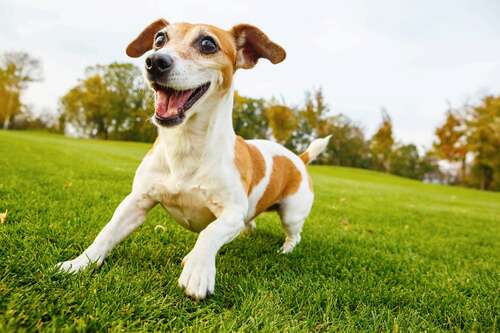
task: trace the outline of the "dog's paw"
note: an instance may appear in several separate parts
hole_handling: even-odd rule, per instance
[[[287,254],[292,252],[294,247],[288,244],[283,244],[277,252],[280,254]]]
[[[246,224],[244,229],[243,234],[245,234],[249,235],[254,233],[256,229],[256,223],[254,219]]]
[[[182,263],[184,268],[178,281],[179,285],[184,291],[186,295],[196,300],[201,300],[214,293],[216,269],[215,266],[215,258],[200,257],[189,253],[184,259]]]
[[[300,241],[300,236],[297,236],[293,237],[287,237],[284,243],[278,251],[278,253],[285,254],[291,253],[295,247]]]
[[[92,262],[85,255],[84,257],[80,256],[74,259],[58,263],[55,267],[55,269],[61,271],[61,272],[72,273],[76,273],[81,271],[88,267],[88,266],[92,264]]]

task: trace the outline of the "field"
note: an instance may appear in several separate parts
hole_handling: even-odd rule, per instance
[[[306,223],[301,243],[290,256],[276,253],[283,239],[278,217],[270,212],[257,219],[257,232],[252,235],[242,235],[222,249],[217,260],[216,295],[202,302],[194,302],[185,297],[177,285],[181,260],[194,244],[196,236],[174,223],[160,206],[152,211],[143,227],[115,249],[100,269],[93,268],[79,275],[58,274],[51,269],[56,262],[72,258],[84,250],[112,215],[114,209],[129,190],[135,169],[148,148],[147,144],[69,139],[61,136],[37,133],[0,131],[0,213],[8,209],[8,218],[0,227],[0,331],[36,330],[61,331],[151,331],[155,330],[276,332],[283,331],[500,331],[500,194],[453,187],[431,185],[374,172],[347,168],[310,166],[316,193],[316,199],[312,214]]]

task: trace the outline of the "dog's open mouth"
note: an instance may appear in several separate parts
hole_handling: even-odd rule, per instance
[[[153,88],[155,91],[155,118],[158,123],[164,126],[171,126],[179,124],[184,120],[185,112],[191,108],[204,94],[208,89],[210,85],[210,81],[196,88],[185,90],[177,90],[154,83]]]

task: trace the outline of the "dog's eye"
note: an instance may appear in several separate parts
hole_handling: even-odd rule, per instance
[[[156,48],[160,48],[166,43],[167,39],[166,33],[164,32],[159,32],[155,35],[154,42],[154,47]]]
[[[200,51],[205,54],[210,54],[214,53],[218,51],[218,47],[215,41],[212,37],[207,36],[200,39],[199,44]]]

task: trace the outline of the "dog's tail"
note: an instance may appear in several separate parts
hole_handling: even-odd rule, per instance
[[[305,164],[308,164],[317,158],[317,156],[321,154],[326,148],[328,144],[331,137],[331,135],[329,135],[328,137],[313,140],[308,148],[301,154],[299,156]]]

